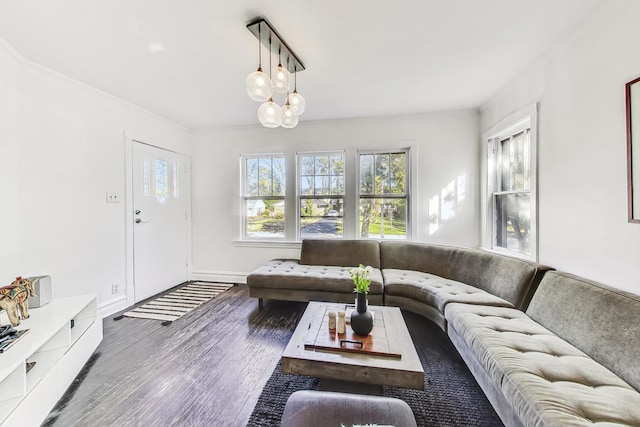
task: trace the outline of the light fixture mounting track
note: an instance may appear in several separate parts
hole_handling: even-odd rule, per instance
[[[247,29],[271,52],[277,52],[282,60],[282,64],[286,64],[285,66],[289,72],[293,73],[305,70],[305,66],[299,58],[266,19],[262,17],[256,17],[247,24]]]

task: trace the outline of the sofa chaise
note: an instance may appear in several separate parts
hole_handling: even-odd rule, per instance
[[[525,313],[513,308],[454,303],[447,305],[448,335],[506,426],[574,426],[609,425],[640,426],[640,297],[563,272],[546,272]]]
[[[304,240],[301,249],[300,260],[275,259],[254,270],[247,278],[247,283],[251,297],[258,298],[261,308],[264,299],[273,299],[293,301],[321,301],[351,303],[355,302],[354,284],[348,270],[361,264],[373,267],[368,302],[374,305],[383,305],[383,282],[380,266],[380,249],[377,241],[365,240]]]

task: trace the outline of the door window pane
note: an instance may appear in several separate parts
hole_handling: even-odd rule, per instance
[[[168,165],[166,160],[156,159],[155,164],[155,193],[157,200],[161,203],[165,203],[169,196],[169,188],[168,169]]]

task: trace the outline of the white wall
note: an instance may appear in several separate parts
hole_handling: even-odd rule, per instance
[[[481,108],[481,129],[483,133],[508,114],[540,100],[538,152],[539,184],[539,258],[542,263],[623,289],[640,294],[640,225],[627,223],[626,148],[624,84],[640,75],[640,3],[636,0],[612,0],[603,3],[599,10],[565,42],[528,69],[521,78],[509,85]]]
[[[477,110],[457,112],[362,119],[307,122],[303,120],[295,129],[267,129],[260,126],[216,128],[194,132],[192,170],[193,269],[195,277],[224,278],[225,274],[245,274],[269,259],[279,257],[299,258],[299,249],[295,246],[288,248],[259,248],[242,246],[233,242],[240,238],[240,155],[268,151],[301,151],[343,149],[351,150],[384,147],[397,148],[411,146],[415,162],[417,179],[412,188],[412,199],[418,218],[416,236],[418,241],[458,245],[475,246],[479,245],[478,178],[479,171],[478,122]],[[440,222],[438,229],[430,233],[428,223],[430,198],[440,196],[442,189],[462,176],[466,178],[466,191],[463,199],[458,202],[455,217]]]
[[[30,63],[2,42],[0,46],[0,228],[0,284],[7,284],[17,275],[51,274],[55,297],[86,293],[97,293],[101,303],[117,298],[111,291],[112,283],[120,284],[121,293],[125,292],[125,148],[123,132],[150,143],[188,153],[190,149],[190,135],[187,130],[131,105]],[[106,204],[105,191],[118,191],[124,201],[117,204]]]

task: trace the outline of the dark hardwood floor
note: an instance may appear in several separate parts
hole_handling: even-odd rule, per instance
[[[116,315],[104,319],[104,339],[81,373],[51,413],[43,425],[56,426],[245,426],[257,401],[306,305],[307,304],[269,301],[265,310],[259,312],[257,300],[249,298],[246,285],[238,285],[168,326],[162,326],[160,321],[127,318],[117,321],[112,320]]]

